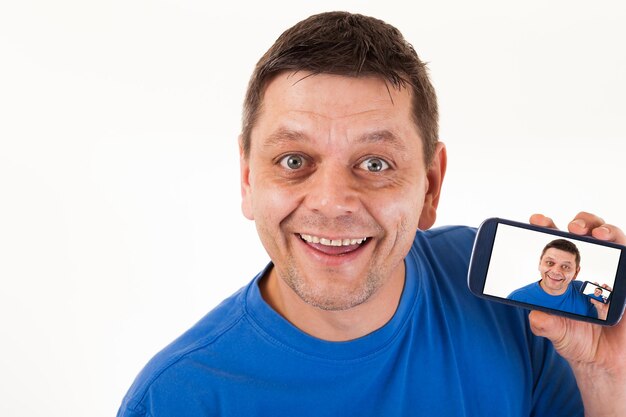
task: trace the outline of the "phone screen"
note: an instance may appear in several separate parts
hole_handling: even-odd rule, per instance
[[[496,230],[483,288],[483,294],[516,302],[523,303],[599,320],[606,320],[610,304],[610,294],[614,287],[620,261],[621,249],[520,227],[499,223]],[[597,299],[591,297],[595,293],[602,292]]]
[[[586,280],[581,289],[582,293],[589,297],[604,303],[608,303],[611,296],[612,291],[607,288],[602,287],[595,283],[592,283]]]

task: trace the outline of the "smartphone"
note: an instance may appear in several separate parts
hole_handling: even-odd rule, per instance
[[[606,304],[610,301],[610,299],[612,292],[609,288],[601,287],[599,284],[586,281],[582,284],[581,293],[591,298]]]
[[[539,310],[579,320],[610,326],[618,323],[624,312],[626,296],[626,246],[552,229],[496,218],[491,218],[484,221],[479,227],[473,248],[468,275],[468,284],[472,293],[483,298],[528,309]],[[601,302],[592,302],[592,296],[599,292],[597,288],[601,289]]]

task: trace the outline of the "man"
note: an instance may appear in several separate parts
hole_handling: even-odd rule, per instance
[[[253,220],[272,262],[248,285],[228,299],[150,361],[132,385],[117,416],[396,416],[400,415],[475,416],[583,415],[580,393],[588,415],[601,415],[616,398],[624,400],[626,358],[614,358],[609,351],[625,347],[625,326],[605,330],[533,312],[530,324],[523,310],[480,300],[470,294],[464,282],[475,231],[461,226],[427,231],[434,223],[446,162],[445,148],[437,139],[437,102],[423,63],[396,29],[376,19],[336,11],[310,17],[285,32],[259,61],[249,84],[244,106],[243,131],[240,139],[242,208],[245,216]],[[570,226],[571,231],[613,241],[626,241],[622,231],[589,214],[581,213]],[[550,219],[534,215],[532,223],[554,227]],[[557,355],[550,341],[531,334],[530,329],[553,340],[563,357]]]
[[[607,303],[605,302],[607,301],[605,297],[603,297],[603,290],[599,287],[595,287],[593,294],[594,295],[591,295],[592,298],[603,303]]]
[[[514,291],[508,296],[509,299],[591,317],[598,318],[599,312],[589,299],[581,293],[582,282],[575,279],[580,271],[580,252],[574,243],[565,239],[557,239],[550,242],[543,248],[540,258],[538,268],[542,279]],[[606,319],[606,311],[602,310],[603,315],[602,319]]]

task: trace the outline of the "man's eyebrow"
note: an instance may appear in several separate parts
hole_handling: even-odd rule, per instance
[[[556,259],[548,255],[544,257],[546,258],[544,259],[549,260],[555,262],[556,260]],[[570,265],[574,263],[574,262],[567,260],[560,262],[562,264],[568,264]]]

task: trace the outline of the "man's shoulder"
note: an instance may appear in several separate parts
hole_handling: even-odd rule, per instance
[[[413,247],[427,247],[436,250],[440,249],[451,250],[456,248],[460,249],[464,252],[471,250],[476,234],[476,229],[468,226],[454,225],[450,226],[444,226],[417,232]]]
[[[450,240],[455,241],[468,239],[473,240],[476,234],[476,228],[468,226],[460,225],[448,225],[434,228],[423,231],[424,236],[430,239],[435,240]]]
[[[246,314],[245,303],[245,298],[247,290],[251,283],[223,301],[189,329],[158,353],[149,361],[136,378],[123,401],[122,408],[136,408],[141,403],[152,385],[158,380],[184,362],[186,358],[204,350],[211,350],[213,345],[221,338],[233,331],[241,321],[245,319]]]
[[[418,231],[411,249],[408,255],[409,259],[424,261],[429,261],[431,264],[436,263],[441,263],[445,266],[463,265],[466,267],[469,262],[474,240],[476,235],[476,229],[468,226],[444,226],[422,231]]]
[[[528,294],[535,293],[539,287],[537,282],[533,282],[513,291],[507,298],[519,301],[525,301]]]

